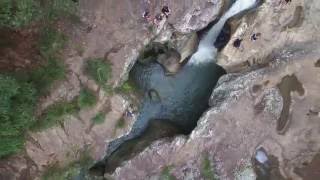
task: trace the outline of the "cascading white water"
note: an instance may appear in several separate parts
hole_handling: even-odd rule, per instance
[[[193,54],[188,63],[190,65],[195,65],[208,62],[215,62],[216,60],[217,49],[215,48],[213,44],[217,38],[227,20],[232,17],[236,15],[257,5],[258,1],[259,0],[237,0],[231,7],[209,31],[204,38],[200,41],[199,46],[197,52]]]
[[[226,20],[235,15],[243,11],[250,9],[256,5],[257,4],[257,0],[237,0],[231,7],[223,16],[222,19],[224,18]]]

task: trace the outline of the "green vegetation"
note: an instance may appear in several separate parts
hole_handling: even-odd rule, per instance
[[[59,54],[61,50],[65,47],[66,41],[66,37],[60,32],[51,27],[45,27],[42,31],[40,38],[39,47],[40,53],[44,60],[44,64],[30,72],[27,80],[33,83],[40,94],[41,95],[47,92],[55,81],[63,79],[65,76],[65,68],[63,63],[59,58]],[[37,121],[33,128],[34,129],[45,129],[62,122],[62,118],[64,115],[73,113],[77,111],[78,107],[74,102],[60,102],[48,108],[46,112],[44,117]]]
[[[36,87],[39,91],[42,94],[46,93],[55,81],[63,79],[65,76],[65,68],[62,62],[51,59],[49,59],[47,63],[47,64],[38,68],[34,70],[30,73],[30,81],[34,83]]]
[[[205,156],[202,161],[201,168],[201,173],[205,180],[218,180],[218,179],[214,171],[214,167],[211,166],[211,163],[208,157],[208,155],[205,155]]]
[[[38,24],[43,27],[40,32],[40,40],[38,46],[42,62],[40,67],[38,67],[29,72],[18,72],[10,75],[0,74],[0,158],[10,155],[22,149],[25,141],[24,135],[28,129],[36,127],[40,124],[40,126],[48,127],[54,124],[61,122],[61,117],[67,114],[72,113],[78,110],[80,106],[83,107],[93,102],[86,97],[78,101],[79,105],[75,102],[68,103],[64,102],[59,103],[50,107],[40,121],[35,120],[34,112],[38,97],[46,92],[56,80],[64,79],[65,75],[65,69],[59,53],[65,46],[67,40],[65,36],[54,28],[54,24],[58,17],[64,17],[75,14],[78,5],[71,0],[0,0],[0,28],[18,29],[36,22],[43,22]]]
[[[32,125],[35,120],[33,114],[37,96],[36,95],[36,91],[32,84],[18,81],[14,77],[4,75],[0,75],[0,133],[0,158],[9,155],[18,151],[23,147],[24,141],[24,134],[27,129]]]
[[[126,82],[122,84],[123,85],[119,87],[115,90],[123,93],[128,93],[135,92],[137,89],[135,85],[130,81],[126,81]]]
[[[170,173],[171,167],[167,166],[165,167],[164,168],[161,173],[160,178],[162,180],[174,180],[177,178]]]
[[[94,124],[102,124],[105,120],[105,118],[106,114],[102,112],[100,112],[96,114],[96,116],[91,119]]]
[[[116,126],[118,128],[124,128],[126,124],[125,119],[124,118],[120,118],[117,123]]]
[[[37,99],[41,93],[48,89],[53,82],[64,77],[64,68],[62,63],[50,58],[47,63],[47,64],[29,73],[23,73],[24,77],[18,75],[8,75],[0,74],[0,159],[20,151],[24,146],[25,139],[24,134],[29,128],[34,126],[36,119],[34,115]],[[61,103],[48,110],[44,125],[48,126],[61,120],[56,117],[60,117],[64,114],[69,113],[74,111],[74,106],[71,104],[65,104]]]
[[[73,102],[60,102],[58,103],[53,105],[49,107],[39,120],[37,121],[33,127],[33,130],[41,130],[49,128],[54,126],[58,124],[62,124],[64,119],[63,117],[66,115],[72,114],[78,111],[78,109],[77,105]]]
[[[96,103],[96,98],[94,94],[90,91],[86,89],[82,89],[84,90],[81,90],[80,95],[74,100],[70,102],[61,102],[54,104],[48,108],[41,118],[37,121],[33,127],[33,130],[37,130],[35,131],[46,129],[63,123],[64,117],[64,116],[68,115],[73,114],[79,111],[80,109],[92,106]]]
[[[16,1],[12,0],[0,0],[0,26],[5,27],[12,27],[14,28],[24,26],[29,24],[39,16],[41,12],[39,10],[40,5],[38,1],[32,0],[20,0]]]
[[[76,165],[70,165],[70,166],[63,168],[57,167],[59,166],[54,166],[50,167],[46,173],[43,177],[42,179],[45,180],[70,180],[74,177],[79,173],[79,167]]]
[[[50,25],[48,25],[41,29],[40,40],[38,46],[41,55],[44,61],[42,66],[39,67],[31,72],[30,75],[29,81],[33,82],[40,93],[43,94],[47,92],[55,81],[63,79],[65,76],[65,68],[63,63],[59,56],[62,49],[65,47],[67,40],[66,36],[62,33],[58,31]],[[62,122],[64,115],[75,113],[79,109],[79,105],[74,102],[60,102],[48,108],[43,118],[37,122],[33,128],[38,129],[45,129]],[[57,14],[61,11],[56,7],[60,7],[63,9],[60,5],[62,2],[57,0],[53,0],[48,4],[54,4],[52,8],[57,10]],[[78,103],[86,103],[86,98],[83,98],[83,93],[78,96],[85,100],[82,100]],[[47,11],[49,13],[53,12]],[[80,105],[83,106],[83,104]]]
[[[77,3],[76,3],[72,0],[45,0],[44,6],[42,7],[43,9],[43,15],[45,19],[46,20],[53,21],[51,20],[56,20],[61,17],[70,17],[75,16],[75,15],[77,11]]]
[[[79,44],[75,44],[74,47],[77,52],[79,56],[82,56],[85,50],[83,46]]]
[[[111,77],[111,64],[107,62],[100,58],[96,58],[98,59],[89,59],[87,62],[86,71],[90,77],[92,77],[97,83],[97,84],[101,86],[106,90],[110,89],[107,84],[108,81]]]
[[[57,56],[57,55],[61,49],[63,49],[66,43],[67,39],[65,35],[57,30],[51,26],[47,26],[42,29],[40,37],[39,48],[41,55],[48,58],[49,57],[53,57]]]
[[[93,160],[87,151],[86,151],[84,152],[83,152],[78,160],[72,163],[65,167],[59,167],[58,165],[54,165],[47,169],[47,170],[43,176],[42,179],[45,180],[65,180],[74,179],[75,176],[79,174],[80,170],[87,170],[89,167],[93,162]]]
[[[47,27],[42,30],[39,46],[40,53],[43,58],[43,65],[32,71],[30,73],[29,81],[33,82],[40,93],[45,93],[51,86],[56,80],[62,80],[65,76],[65,68],[63,63],[59,56],[60,51],[64,48],[67,40],[65,36],[60,32],[51,27]]]
[[[80,109],[88,107],[95,105],[97,100],[95,94],[94,96],[93,92],[87,89],[82,89],[78,98],[77,99],[77,104],[79,108]]]
[[[0,0],[0,27],[14,28],[18,28],[29,25],[33,22],[42,20],[46,23],[52,22],[60,17],[72,17],[76,15],[77,9],[77,3],[71,0],[41,0],[43,1],[35,0]]]
[[[43,33],[40,43],[40,51],[45,61],[44,65],[30,72],[19,74],[10,75],[12,76],[0,74],[0,125],[1,131],[0,136],[0,157],[12,154],[22,148],[24,143],[24,134],[35,122],[34,112],[36,104],[37,98],[50,87],[53,82],[64,77],[65,71],[61,61],[57,59],[57,54],[64,47],[65,41],[61,34],[53,30],[55,29],[46,29]],[[59,119],[54,119],[59,114],[63,114],[71,109],[70,105],[65,105],[59,104],[53,109],[49,109],[48,114],[48,125],[54,121],[59,121]]]

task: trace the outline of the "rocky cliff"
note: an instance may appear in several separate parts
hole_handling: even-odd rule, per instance
[[[66,80],[56,83],[47,96],[41,98],[38,113],[45,111],[51,105],[61,101],[72,101],[80,92],[82,86],[94,91],[99,100],[94,107],[81,110],[78,114],[66,116],[63,124],[43,131],[28,133],[25,151],[0,161],[0,179],[30,179],[39,178],[44,171],[53,166],[62,167],[79,158],[83,152],[88,152],[95,161],[103,157],[107,142],[129,131],[135,117],[125,117],[126,112],[134,105],[126,98],[116,93],[108,94],[92,79],[84,71],[84,66],[89,59],[96,58],[107,59],[112,65],[112,78],[108,85],[116,87],[128,78],[128,72],[135,62],[140,52],[151,41],[165,42],[171,39],[181,42],[178,38],[185,40],[184,36],[180,34],[198,31],[217,18],[223,6],[223,2],[219,0],[193,1],[189,0],[169,1],[159,1],[155,0],[149,1],[142,0],[134,1],[101,0],[87,1],[79,1],[79,22],[71,24],[63,21],[58,24],[59,28],[66,33],[70,39],[68,46],[64,52],[64,57],[67,68]],[[103,124],[95,125],[90,120],[100,111],[106,112],[106,119]],[[166,5],[170,14],[169,17],[159,16]],[[121,128],[116,126],[125,118]]]
[[[178,179],[212,179],[218,177],[222,179],[254,179],[262,174],[274,179],[298,179],[315,180],[319,177],[320,123],[320,100],[318,94],[320,87],[320,57],[319,48],[320,2],[313,0],[267,0],[255,11],[249,12],[244,18],[231,20],[231,39],[219,55],[218,63],[230,73],[221,78],[209,101],[210,107],[199,120],[197,126],[189,136],[179,136],[172,139],[165,139],[157,141],[130,160],[125,162],[112,174],[105,174],[105,178],[124,179],[157,179],[174,177]],[[79,94],[80,86],[86,86],[95,92],[98,97],[98,103],[92,108],[81,110],[79,114],[67,116],[62,127],[54,127],[41,132],[29,133],[25,151],[0,162],[0,179],[37,179],[49,167],[54,164],[63,166],[78,158],[81,151],[88,150],[96,161],[103,156],[107,142],[129,131],[135,118],[126,118],[124,128],[116,128],[118,121],[123,118],[132,102],[118,94],[107,94],[91,79],[83,71],[83,64],[90,58],[105,58],[112,63],[112,85],[117,86],[127,79],[128,72],[145,46],[152,41],[161,42],[170,41],[179,46],[191,33],[202,29],[218,17],[229,1],[215,0],[194,1],[190,0],[161,1],[153,0],[120,1],[114,0],[80,0],[80,24],[74,25],[64,24],[60,25],[72,38],[64,54],[68,71],[66,80],[56,84],[49,95],[41,99],[39,111],[43,111],[50,105],[61,100],[70,101]],[[105,123],[98,125],[93,125],[90,119],[98,112],[108,109]],[[267,167],[258,163],[257,154],[262,151],[267,158]],[[171,14],[167,17],[158,17],[164,6],[168,6]]]
[[[111,176],[117,179],[156,179],[173,176],[177,179],[211,179],[215,177],[222,179],[254,179],[258,178],[281,179],[318,179],[319,163],[318,156],[320,145],[319,138],[319,106],[320,100],[317,94],[319,90],[319,43],[317,10],[320,6],[317,1],[286,1],[266,0],[258,10],[246,16],[241,22],[231,21],[232,24],[238,25],[232,36],[230,41],[221,53],[218,62],[230,72],[235,72],[223,76],[214,90],[209,103],[211,107],[203,116],[190,136],[157,141],[143,152],[117,169]],[[267,158],[267,168],[265,169],[257,162],[260,156],[256,155],[262,150]],[[214,169],[210,172],[207,167]],[[237,39],[241,43],[236,44]]]

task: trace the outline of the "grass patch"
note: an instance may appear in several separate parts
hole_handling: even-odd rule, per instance
[[[92,92],[87,89],[82,89],[79,96],[74,100],[70,102],[61,102],[51,105],[34,125],[32,129],[35,131],[38,131],[46,129],[53,127],[57,125],[61,125],[64,122],[65,116],[79,112],[80,109],[92,106],[96,103],[96,98]]]
[[[31,72],[19,74],[20,72],[10,76],[6,75],[0,74],[0,139],[0,158],[17,152],[23,147],[25,138],[24,139],[24,134],[35,122],[34,111],[36,106],[37,98],[44,92],[46,92],[54,81],[64,78],[65,72],[63,64],[56,58],[58,53],[64,46],[65,41],[61,34],[52,29],[48,29],[44,32],[40,46],[40,51],[45,60],[45,64]],[[46,120],[43,126],[47,126],[51,124],[55,121],[60,121],[59,117],[64,114],[73,110],[72,104],[67,104],[61,103],[48,110]]]
[[[104,123],[106,114],[102,112],[100,112],[96,114],[96,116],[91,119],[94,124],[100,124]]]
[[[28,77],[29,77],[28,81],[33,82],[40,95],[42,95],[48,92],[54,82],[61,80],[65,78],[65,66],[60,58],[60,54],[63,48],[65,47],[67,40],[66,36],[62,33],[58,31],[53,27],[50,24],[41,29],[40,40],[38,46],[40,54],[44,60],[43,65],[34,70],[29,73]],[[80,95],[77,99],[77,101],[67,102],[60,102],[49,107],[46,111],[34,125],[32,130],[40,130],[49,128],[58,124],[62,124],[65,115],[72,114],[76,112],[81,108],[87,105],[86,103],[93,103],[87,99],[91,96],[86,92],[81,91]],[[54,3],[57,1],[55,0],[50,3]]]
[[[40,6],[39,1],[31,0],[20,0],[16,1],[12,0],[1,0],[0,3],[0,26],[4,27],[15,28],[21,27],[27,25],[28,25],[34,20],[40,17],[41,11],[39,10]]]
[[[67,39],[63,34],[51,26],[56,19],[61,16],[66,17],[65,14],[72,14],[76,12],[76,4],[71,0],[0,0],[0,28],[6,28],[15,29],[30,25],[33,21],[42,20],[44,28],[41,31],[39,44],[38,46],[40,54],[43,60],[42,66],[35,69],[30,72],[18,72],[9,76],[2,73],[0,75],[0,158],[8,156],[19,151],[23,148],[25,140],[24,136],[26,131],[37,126],[42,127],[48,127],[62,121],[62,116],[75,112],[81,107],[86,106],[89,101],[85,98],[81,102],[81,106],[74,102],[69,103],[63,102],[54,105],[48,109],[43,117],[44,121],[35,121],[34,113],[38,97],[47,91],[55,81],[65,78],[65,68],[60,58],[60,52],[65,46]]]
[[[62,33],[58,31],[53,27],[49,26],[41,29],[40,39],[38,43],[38,49],[41,56],[41,61],[42,61],[40,66],[28,72],[18,72],[15,74],[17,78],[22,79],[25,81],[33,83],[41,96],[48,92],[52,85],[55,81],[65,79],[65,66],[63,62],[60,58],[60,54],[63,48],[65,47],[67,40],[66,36]]]
[[[50,106],[33,127],[33,130],[37,131],[47,129],[56,125],[61,124],[63,123],[64,119],[65,116],[71,114],[76,113],[78,110],[76,103],[72,102],[60,102],[51,106]]]
[[[174,176],[170,173],[171,169],[171,168],[170,166],[166,166],[162,171],[160,176],[160,180],[176,180],[176,177]]]
[[[43,16],[45,20],[51,21],[56,20],[61,17],[66,17],[68,18],[76,16],[78,5],[77,3],[72,0],[45,0],[45,2],[43,5]]]
[[[58,165],[54,165],[48,168],[42,177],[43,180],[70,180],[75,178],[80,172],[80,170],[86,171],[93,162],[93,160],[87,151],[86,151],[82,153],[78,160],[72,163],[65,167],[59,167]]]
[[[35,0],[0,0],[0,26],[10,28],[19,28],[30,25],[32,23],[41,20],[45,23],[50,23],[56,20],[61,17],[74,18],[76,15],[78,7],[78,4],[71,0],[41,0],[43,1]]]
[[[117,123],[116,126],[118,128],[124,128],[126,124],[125,119],[124,118],[120,118]]]
[[[24,141],[24,134],[35,121],[33,114],[36,102],[37,96],[36,90],[31,83],[20,82],[13,77],[12,76],[0,75],[0,139],[0,158],[14,153],[19,151],[23,147]]]
[[[88,107],[95,105],[97,101],[96,97],[93,92],[87,89],[82,89],[78,98],[77,99],[77,104],[79,108],[80,109]]]
[[[133,82],[129,81],[126,81],[126,82],[122,84],[123,85],[117,88],[116,87],[116,91],[127,94],[130,93],[137,91],[137,87],[135,86]]]
[[[216,174],[215,173],[214,168],[211,164],[210,159],[209,161],[208,155],[205,155],[205,156],[202,161],[201,166],[201,174],[204,178],[206,180],[218,180],[218,178]]]
[[[60,32],[51,27],[43,28],[39,44],[39,50],[44,62],[43,65],[34,70],[30,72],[29,77],[29,81],[33,82],[41,94],[43,94],[47,92],[55,81],[63,79],[65,76],[65,68],[63,63],[59,56],[60,51],[64,48],[67,40],[67,38]]]
[[[42,95],[48,92],[52,85],[52,84],[58,80],[61,80],[65,78],[65,68],[63,62],[59,60],[55,59],[49,59],[46,64],[34,70],[30,73],[30,81],[34,83],[36,87]]]
[[[111,64],[105,61],[101,58],[96,58],[98,59],[90,59],[87,61],[86,70],[87,74],[93,79],[95,80],[97,84],[104,88],[106,90],[110,89],[110,87],[108,87],[108,81],[111,77]]]
[[[66,36],[62,33],[58,31],[54,28],[51,26],[49,25],[45,27],[41,30],[39,45],[39,48],[41,55],[47,58],[48,57],[56,56],[59,52],[60,50],[64,48],[67,41],[67,40]]]
[[[76,45],[74,47],[77,52],[79,56],[82,56],[85,50],[85,49],[82,45],[78,44],[74,44]]]
[[[42,178],[42,180],[70,180],[77,175],[80,171],[80,167],[79,167],[76,165],[75,165],[72,164],[67,167],[63,168],[62,167],[54,166],[49,167],[45,173]]]

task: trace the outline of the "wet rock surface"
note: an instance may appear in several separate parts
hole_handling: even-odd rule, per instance
[[[231,38],[230,42],[235,42],[238,39],[242,40],[240,46],[236,47],[231,43],[226,46],[221,53],[218,62],[223,67],[229,72],[237,72],[244,71],[247,69],[254,69],[262,67],[274,59],[273,55],[285,49],[291,48],[294,49],[296,44],[306,44],[309,42],[317,42],[319,39],[319,35],[317,25],[320,23],[318,18],[315,18],[319,12],[317,10],[320,6],[317,1],[310,1],[302,0],[288,1],[288,3],[284,0],[266,0],[257,10],[246,15],[240,20],[235,20],[231,21],[233,34]]]
[[[320,150],[319,130],[320,126],[319,106],[320,100],[317,94],[320,90],[319,51],[319,39],[316,24],[320,24],[319,19],[315,17],[320,3],[316,1],[287,1],[267,0],[257,11],[250,14],[243,20],[239,24],[226,47],[222,50],[218,62],[230,72],[236,72],[221,77],[209,101],[211,107],[202,117],[189,137],[182,136],[171,139],[165,139],[155,142],[141,153],[125,163],[115,171],[112,175],[106,174],[106,178],[110,176],[116,179],[162,179],[164,168],[177,179],[206,179],[206,174],[203,168],[203,158],[207,156],[216,175],[223,179],[317,179],[319,170],[318,161],[318,154]],[[268,165],[259,165],[252,160],[260,147],[266,151]],[[236,38],[243,39],[239,47],[234,47],[233,43]]]
[[[148,1],[140,0],[136,1],[98,0],[88,1],[80,0],[80,23],[73,25],[69,23],[59,25],[70,36],[70,42],[64,54],[67,71],[66,80],[56,83],[49,94],[41,99],[37,113],[41,114],[49,106],[60,101],[70,101],[79,95],[81,87],[86,87],[94,91],[98,99],[97,105],[91,108],[82,110],[79,114],[67,116],[62,127],[58,126],[41,132],[29,134],[25,151],[16,156],[0,161],[0,179],[33,179],[40,176],[42,172],[52,165],[59,165],[63,166],[78,158],[79,152],[87,148],[94,159],[100,159],[105,152],[106,143],[111,140],[128,132],[134,121],[134,117],[126,118],[124,128],[116,128],[118,122],[126,112],[132,102],[117,94],[113,95],[107,94],[91,79],[84,72],[84,65],[89,58],[103,58],[112,64],[112,78],[108,85],[113,86],[119,85],[127,78],[129,69],[133,66],[140,52],[151,40],[156,39],[161,43],[172,41],[174,32],[181,34],[201,29],[217,17],[223,4],[221,0],[192,1],[188,0],[169,1],[155,0]],[[105,123],[93,126],[91,119],[100,111],[107,111]],[[169,7],[168,17],[157,18],[165,6]],[[143,13],[149,11],[150,18],[144,18]],[[180,66],[173,66],[173,71],[179,70]]]
[[[286,179],[290,178],[299,179],[299,175],[294,172],[295,168],[302,166],[306,162],[310,162],[320,149],[319,132],[319,114],[309,114],[310,108],[318,106],[320,99],[315,95],[319,90],[319,80],[309,80],[310,75],[319,76],[319,71],[314,66],[315,59],[319,54],[315,52],[304,56],[298,55],[293,57],[285,63],[274,64],[270,67],[242,75],[227,75],[221,79],[210,100],[211,107],[199,121],[196,128],[189,137],[178,137],[171,141],[165,140],[156,142],[140,154],[116,170],[113,176],[117,179],[131,179],[148,178],[152,176],[157,177],[166,166],[171,166],[170,173],[178,179],[199,179],[204,176],[201,172],[201,159],[207,153],[216,170],[217,175],[222,179],[235,179],[250,169],[254,169],[251,160],[259,147],[263,147],[273,161],[271,179],[279,177]],[[280,119],[284,100],[277,85],[289,74],[294,74],[301,83],[305,91],[304,96],[297,93],[291,93],[292,102],[288,118],[289,124],[285,132],[281,135],[277,133],[277,124]],[[252,90],[257,84],[261,85],[260,90]]]
[[[196,128],[189,137],[183,136],[156,141],[142,152],[127,161],[112,174],[105,174],[106,178],[123,179],[160,179],[165,168],[178,179],[204,179],[206,172],[203,166],[204,158],[208,160],[215,174],[222,179],[255,179],[259,173],[259,169],[252,159],[260,147],[264,149],[271,163],[269,170],[270,179],[315,179],[319,178],[320,124],[320,104],[319,93],[320,89],[319,32],[320,19],[319,14],[320,3],[316,0],[295,0],[288,3],[283,0],[265,0],[264,4],[256,11],[248,14],[244,19],[231,21],[231,39],[219,56],[218,63],[228,71],[236,73],[226,75],[221,78],[209,101],[210,108],[199,121]],[[79,150],[88,146],[93,147],[90,154],[96,159],[101,158],[105,152],[105,147],[107,142],[128,132],[133,124],[133,119],[127,121],[125,128],[115,129],[118,120],[122,117],[130,103],[120,95],[106,95],[97,84],[83,73],[83,65],[88,58],[105,57],[112,65],[112,85],[118,85],[126,79],[130,69],[144,46],[154,39],[161,43],[169,40],[176,43],[181,60],[188,57],[194,46],[192,42],[186,51],[179,43],[184,44],[184,39],[175,42],[174,32],[183,33],[198,31],[217,18],[224,1],[215,0],[195,1],[187,0],[165,1],[138,1],[94,0],[92,1],[81,1],[81,27],[75,27],[70,34],[72,35],[71,44],[65,55],[68,69],[67,80],[56,84],[49,96],[41,100],[40,112],[59,100],[71,100],[79,94],[81,84],[95,91],[99,98],[99,102],[95,107],[81,111],[79,115],[68,116],[63,127],[55,127],[40,133],[30,133],[26,145],[26,150],[20,154],[0,161],[0,179],[36,179],[49,165],[57,163],[63,165],[77,158]],[[97,126],[92,126],[90,119],[98,112],[110,105],[111,109],[108,113],[106,122]],[[154,19],[164,5],[168,5],[171,15],[156,22]],[[295,77],[293,87],[287,90],[286,77]],[[141,16],[147,9],[150,13],[151,21],[145,19]],[[83,54],[77,51],[75,44],[80,44],[84,50]],[[241,39],[240,47],[235,47],[233,41]]]
[[[219,0],[192,1],[188,0],[168,1],[160,0],[162,1],[155,0],[147,1],[141,0],[136,2],[130,1],[102,1],[96,0],[94,1],[83,1],[83,13],[86,14],[85,22],[92,28],[88,35],[89,39],[85,41],[88,49],[84,54],[88,54],[98,56],[106,56],[113,64],[114,81],[117,82],[122,78],[126,78],[128,71],[132,66],[143,47],[149,43],[151,39],[157,38],[158,41],[164,42],[171,39],[173,32],[184,33],[202,29],[212,21],[217,18],[223,5],[223,1]],[[157,21],[156,16],[162,13],[161,11],[164,6],[168,6],[170,13],[167,18],[164,17]],[[143,18],[144,12],[148,12],[150,18]],[[119,48],[107,54],[114,46]]]

